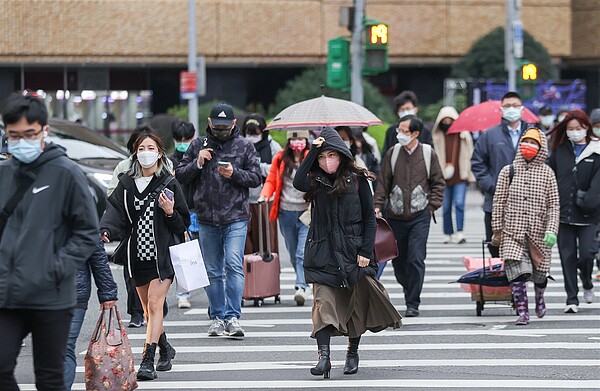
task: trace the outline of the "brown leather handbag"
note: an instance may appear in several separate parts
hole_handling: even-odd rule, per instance
[[[375,252],[375,258],[380,264],[395,259],[399,254],[396,240],[391,228],[385,219],[377,217],[376,220],[376,231],[374,248]]]

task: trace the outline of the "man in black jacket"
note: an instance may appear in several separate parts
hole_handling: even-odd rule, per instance
[[[44,141],[47,131],[48,113],[44,102],[35,95],[12,94],[5,102],[2,111],[8,137],[8,149],[13,158],[0,163],[0,222],[5,223],[0,239],[0,359],[0,391],[19,390],[14,374],[14,370],[22,339],[30,333],[32,334],[36,387],[45,390],[64,390],[64,362],[69,329],[76,301],[75,274],[94,251],[99,237],[97,213],[87,181],[82,170],[67,157],[62,147]]]
[[[407,90],[402,92],[394,98],[395,110],[399,118],[409,115],[417,115],[419,109],[417,96],[413,91]],[[397,138],[397,129],[399,125],[398,122],[393,124],[387,129],[385,137],[383,149],[381,154],[382,158],[388,150],[398,143]],[[419,135],[418,140],[419,142],[424,144],[433,145],[432,133],[427,127],[423,126],[423,128]]]
[[[208,336],[218,336],[226,334],[234,338],[241,338],[245,335],[239,324],[241,313],[241,304],[244,287],[243,255],[249,217],[249,189],[260,185],[262,181],[258,156],[252,142],[241,136],[231,106],[222,103],[213,106],[208,121],[207,136],[194,140],[184,155],[176,170],[176,177],[182,183],[195,187],[194,204],[199,225],[199,240],[210,283],[206,290],[210,305],[209,312],[212,323],[208,330]]]

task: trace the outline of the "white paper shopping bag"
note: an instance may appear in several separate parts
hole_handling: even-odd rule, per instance
[[[198,240],[194,240],[169,247],[171,259],[174,269],[179,292],[186,291],[190,291],[210,285]]]

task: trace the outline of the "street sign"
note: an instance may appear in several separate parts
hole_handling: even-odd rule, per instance
[[[180,98],[186,100],[195,98],[197,95],[197,83],[196,72],[181,71],[180,74]]]
[[[523,58],[523,28],[521,20],[513,20],[513,42],[514,58],[518,59]]]

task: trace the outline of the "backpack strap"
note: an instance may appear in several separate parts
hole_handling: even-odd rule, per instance
[[[423,152],[423,156],[426,168],[427,177],[429,180],[430,174],[431,164],[432,148],[429,144],[421,143]]]
[[[402,146],[399,144],[395,144],[393,148],[393,150],[391,160],[391,168],[392,176],[394,176],[395,172],[395,166]]]
[[[515,165],[511,164],[509,166],[509,187],[510,185],[511,184],[515,173],[514,166]]]

